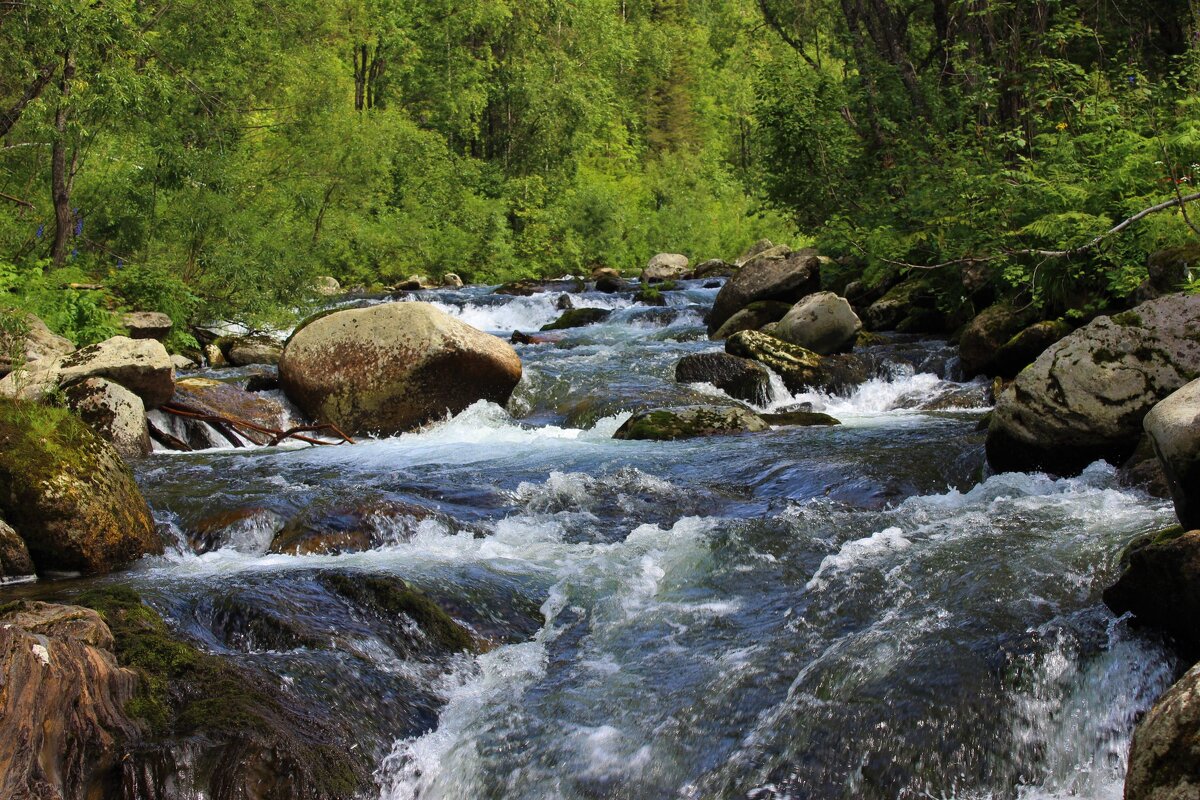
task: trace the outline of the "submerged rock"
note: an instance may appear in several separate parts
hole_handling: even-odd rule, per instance
[[[714,406],[687,406],[636,413],[614,433],[613,439],[630,440],[671,440],[762,431],[769,427],[761,417],[743,408]]]
[[[1131,455],[1140,437],[1144,416],[1160,400],[1200,375],[1200,295],[1177,294],[1141,304],[1132,311],[1101,317],[1055,344],[1019,375],[998,398],[987,441],[988,458],[993,467],[1002,471],[1044,470],[1060,474],[1073,474],[1098,458],[1119,465]]]
[[[144,404],[138,396],[121,386],[102,378],[90,378],[68,388],[66,393],[68,404],[93,431],[112,444],[118,453],[127,460],[134,460],[148,455],[152,448],[146,420]]]
[[[162,553],[162,547],[149,510],[129,470],[115,449],[69,412],[62,409],[31,407],[19,401],[0,400],[0,511],[25,542],[38,570],[77,571],[85,573],[104,573],[149,553]]]
[[[1117,582],[1104,592],[1104,603],[1118,615],[1130,612],[1143,624],[1169,633],[1188,654],[1200,657],[1200,632],[1195,623],[1200,611],[1200,531],[1185,533],[1179,527],[1135,542],[1126,555],[1127,566]]]
[[[787,411],[778,413],[762,414],[762,418],[772,426],[793,426],[798,427],[831,426],[841,425],[841,421],[825,413],[809,411]]]
[[[1200,757],[1197,752],[1197,744],[1200,740],[1200,665],[1196,665],[1162,696],[1141,721],[1135,731],[1130,751],[1124,796],[1125,800],[1194,800],[1200,793]]]
[[[463,409],[480,399],[504,404],[521,377],[521,362],[512,346],[496,337],[477,330],[426,303],[404,302],[337,312],[319,318],[299,328],[288,343],[279,365],[281,387],[306,414],[323,422],[333,422],[350,432],[398,433]]]
[[[731,336],[726,342],[726,352],[754,360],[768,367],[781,377],[789,391],[794,393],[812,389],[833,393],[844,392],[868,380],[874,372],[874,361],[868,357],[852,355],[838,355],[825,357],[799,346],[791,344],[766,333],[754,331],[744,331]]]
[[[818,292],[808,296],[796,303],[778,323],[772,334],[783,340],[806,348],[821,355],[827,355],[848,351],[854,348],[857,335],[862,329],[862,323],[847,301],[832,292]]]
[[[733,398],[763,407],[772,400],[769,371],[754,361],[725,353],[707,353],[686,355],[676,364],[675,379],[682,383],[710,383]]]
[[[1194,380],[1173,393],[1153,407],[1144,420],[1144,428],[1152,440],[1163,469],[1178,518],[1185,529],[1200,529],[1200,380]]]
[[[789,250],[777,254],[772,250],[757,255],[744,264],[738,272],[726,282],[718,294],[708,319],[708,332],[712,334],[719,330],[730,317],[753,302],[768,300],[785,302],[791,304],[820,289],[820,259],[814,249],[793,252]]]
[[[554,322],[543,326],[539,329],[544,332],[548,331],[561,330],[585,326],[598,323],[608,318],[612,313],[611,309],[591,308],[569,308]]]
[[[75,347],[69,340],[52,332],[40,318],[28,313],[0,308],[0,377],[5,376],[17,366],[32,367],[41,362],[46,362],[75,351]]]
[[[355,506],[329,509],[311,509],[286,523],[271,540],[269,552],[293,555],[334,554],[365,551],[389,544],[398,544],[409,540],[416,534],[421,523],[426,520],[436,519],[448,522],[444,516],[433,510],[419,505],[391,500],[375,500]]]
[[[393,576],[365,575],[352,575],[344,573],[328,573],[322,577],[324,583],[339,594],[355,602],[357,606],[377,613],[394,625],[397,620],[407,620],[418,633],[419,639],[408,638],[401,648],[407,657],[426,657],[466,651],[477,651],[479,647],[471,633],[424,593],[401,579]],[[409,627],[401,624],[400,628]]]

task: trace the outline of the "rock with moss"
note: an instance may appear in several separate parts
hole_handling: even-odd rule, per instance
[[[904,332],[928,332],[925,317],[939,318],[936,311],[936,299],[931,288],[921,280],[913,279],[903,282],[891,288],[879,299],[870,304],[865,313],[865,322],[871,331],[910,329]]]
[[[279,365],[280,383],[285,393],[304,413],[322,422],[333,422],[350,432],[398,433],[457,412],[481,399],[504,405],[521,378],[521,361],[509,343],[471,327],[425,302],[403,302],[335,312],[301,327],[289,341]]]
[[[0,398],[0,512],[24,540],[38,571],[76,571],[90,574],[107,572],[149,553],[163,552],[149,509],[125,463],[111,445],[104,441],[68,410]]]
[[[673,289],[673,283],[669,282],[665,282],[659,286],[652,286],[645,283],[633,297],[635,302],[645,305],[656,306],[662,307],[667,305],[667,299],[663,293],[669,285]]]
[[[398,647],[407,657],[426,658],[464,651],[474,652],[480,649],[473,635],[421,590],[394,576],[329,573],[323,576],[323,582],[333,590],[354,602],[356,606],[374,611],[401,629],[414,629],[420,633],[416,641],[410,637]]]
[[[57,391],[92,378],[103,378],[118,384],[138,395],[149,410],[155,408],[169,400],[174,391],[174,368],[169,355],[161,343],[153,339],[134,340],[124,336],[118,336],[51,360],[43,360],[27,368],[16,370],[0,381],[0,395],[40,401]]]
[[[1023,331],[1031,321],[1032,314],[1027,310],[1021,311],[1006,303],[1000,303],[983,310],[965,327],[960,338],[960,362],[963,373],[968,377],[983,374],[990,376],[1000,374],[995,365],[1000,349],[1008,342]]]
[[[122,317],[122,324],[126,329],[130,338],[135,339],[155,339],[161,341],[169,335],[173,327],[173,322],[169,316],[160,312],[139,311],[127,313]]]
[[[587,326],[601,322],[608,318],[612,313],[611,309],[591,308],[568,308],[557,320],[540,328],[542,332],[568,329]]]
[[[1193,800],[1200,795],[1200,752],[1196,749],[1200,738],[1200,663],[1191,669],[1161,697],[1139,723],[1133,735],[1124,793],[1125,800]]]
[[[763,431],[769,428],[768,424],[756,414],[746,409],[735,407],[709,406],[684,406],[636,413],[616,431],[613,438],[623,440],[650,440],[659,441]]]
[[[793,306],[774,328],[773,335],[822,355],[846,352],[853,349],[857,335],[862,329],[862,323],[848,302],[832,292],[817,292],[802,299]]]
[[[792,307],[789,303],[777,301],[760,301],[751,303],[731,316],[717,330],[710,334],[709,338],[715,341],[725,340],[735,333],[747,330],[760,330],[769,324],[777,322],[785,316]]]
[[[726,342],[726,352],[759,362],[779,375],[790,392],[796,393],[808,390],[818,390],[830,393],[843,393],[870,379],[877,369],[874,360],[867,356],[854,354],[823,356],[765,333],[756,331],[744,331],[733,335]]]
[[[0,518],[0,584],[24,582],[37,579],[34,565],[24,541],[16,531]]]
[[[779,413],[761,414],[762,418],[770,425],[784,427],[824,427],[842,425],[839,420],[825,413],[810,411],[788,411]]]
[[[90,378],[67,388],[66,395],[68,404],[92,430],[112,445],[122,457],[128,460],[135,460],[150,454],[152,447],[145,415],[145,407],[141,399],[134,393],[117,384],[102,378]]]
[[[1153,441],[1148,434],[1143,434],[1130,458],[1123,463],[1118,471],[1118,480],[1121,486],[1139,489],[1155,497],[1166,499],[1171,499],[1170,488],[1161,463],[1155,451]]]
[[[1063,319],[1036,322],[1023,329],[998,348],[991,360],[991,371],[997,376],[1009,379],[1013,378],[1033,362],[1047,349],[1071,333],[1074,327]]]
[[[0,308],[0,379],[18,366],[33,366],[40,362],[48,362],[58,357],[74,352],[75,348],[71,341],[52,332],[41,319],[32,314],[7,308]]]
[[[234,366],[269,365],[277,365],[283,350],[283,344],[277,340],[267,336],[252,336],[238,337],[230,341],[224,350],[227,360]]]
[[[1185,652],[1194,658],[1200,656],[1200,632],[1195,625],[1196,615],[1200,613],[1200,531],[1185,532],[1177,527],[1143,538],[1130,547],[1124,558],[1125,568],[1118,581],[1104,592],[1104,601],[1118,616],[1131,611],[1140,623],[1171,635]]]
[[[714,334],[735,314],[752,303],[760,301],[774,301],[792,304],[820,289],[820,275],[821,259],[815,250],[807,249],[793,252],[785,248],[785,252],[769,250],[750,259],[722,287],[715,300],[707,322],[709,335]]]
[[[1150,254],[1147,259],[1147,280],[1138,288],[1137,295],[1138,299],[1145,300],[1180,291],[1186,282],[1200,278],[1200,242],[1165,249]]]
[[[1154,448],[1159,458],[1179,520],[1186,529],[1200,529],[1200,378],[1187,384],[1154,406],[1144,420],[1144,429],[1154,443]]]
[[[754,361],[725,353],[705,353],[685,355],[676,365],[675,378],[679,383],[708,383],[723,391],[732,398],[763,407],[773,399],[769,372]]]
[[[1099,317],[1048,349],[999,396],[987,439],[988,460],[997,471],[1047,471],[1058,474],[1073,474],[1099,458],[1121,465],[1132,454],[1142,433],[1143,419],[1155,404],[1200,375],[1200,295],[1177,294],[1150,301],[1120,314]]]

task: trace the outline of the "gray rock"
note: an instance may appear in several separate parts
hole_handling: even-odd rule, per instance
[[[922,317],[930,315],[935,310],[936,302],[932,291],[920,280],[908,280],[893,287],[882,297],[871,304],[866,311],[866,323],[871,331],[903,329],[907,320],[914,320],[907,328],[924,328]],[[924,332],[916,329],[910,332]]]
[[[1142,538],[1131,546],[1125,558],[1126,567],[1118,581],[1104,592],[1104,602],[1118,616],[1132,611],[1141,623],[1171,635],[1185,651],[1194,657],[1200,654],[1200,631],[1195,624],[1200,608],[1200,530],[1185,534],[1180,527]]]
[[[790,392],[817,390],[833,393],[843,393],[868,380],[876,371],[876,362],[868,356],[855,354],[823,356],[760,331],[744,331],[735,334],[726,340],[726,352],[756,361],[766,366],[779,375]]]
[[[703,406],[685,406],[642,412],[634,415],[617,430],[612,438],[626,440],[673,440],[718,435],[725,435],[768,430],[769,426],[762,418],[750,411],[739,407]]]
[[[733,265],[720,259],[710,259],[701,263],[694,268],[691,273],[691,277],[696,279],[712,277],[727,277],[733,275],[738,268]]]
[[[69,387],[66,391],[69,406],[102,438],[109,442],[125,460],[134,460],[148,455],[152,449],[142,400],[135,394],[121,386],[103,378],[90,378]]]
[[[846,300],[831,292],[817,292],[797,302],[779,322],[772,333],[779,338],[823,355],[828,355],[853,349],[857,335],[862,328],[862,323]]]
[[[283,345],[276,340],[266,337],[257,336],[238,338],[229,345],[227,352],[228,361],[235,366],[266,365],[274,365],[278,364],[283,351]]]
[[[967,325],[960,338],[960,361],[963,372],[968,378],[979,374],[996,375],[995,363],[1000,348],[1024,330],[1030,321],[1028,312],[1021,312],[1006,304],[996,304],[982,311]]]
[[[735,266],[739,268],[760,256],[764,256],[768,258],[786,258],[792,251],[788,245],[775,245],[768,239],[764,239],[757,242],[735,261]]]
[[[657,282],[681,279],[688,271],[689,259],[681,254],[661,253],[651,258],[642,274],[642,282]]]
[[[313,290],[317,295],[328,297],[336,296],[342,293],[342,288],[339,281],[331,276],[320,276],[314,279],[313,286]]]
[[[189,370],[197,368],[197,364],[188,357],[178,354],[172,354],[170,357],[173,367],[178,371]]]
[[[169,355],[161,343],[152,339],[134,340],[121,335],[81,349],[73,353],[17,371],[0,380],[0,394],[23,399],[40,399],[57,387],[64,389],[93,377],[105,378],[123,386],[141,397],[147,408],[154,408],[169,400],[174,391],[174,369]]]
[[[1073,327],[1068,323],[1060,319],[1037,322],[1025,328],[999,347],[992,358],[989,368],[995,375],[1011,379],[1027,366],[1033,363],[1045,350],[1071,333]]]
[[[708,320],[708,332],[715,333],[738,311],[757,301],[773,300],[791,304],[820,289],[820,259],[814,250],[788,251],[786,255],[773,255],[774,251],[767,251],[751,259],[724,285],[718,294]]]
[[[1151,438],[1163,468],[1179,520],[1186,530],[1200,529],[1200,380],[1194,380],[1159,402],[1145,417],[1144,428]]]
[[[8,374],[16,366],[33,366],[38,363],[52,360],[56,357],[74,352],[75,347],[69,340],[52,332],[39,317],[22,312],[0,309],[0,378]]]
[[[789,303],[778,301],[757,301],[750,304],[735,313],[710,335],[710,339],[717,341],[726,339],[738,332],[748,330],[758,330],[783,318],[792,307]]]
[[[168,315],[158,312],[150,312],[142,311],[128,313],[123,316],[122,321],[123,326],[129,331],[129,337],[133,339],[150,339],[163,340],[170,332],[174,324]]]
[[[1058,474],[1074,474],[1097,458],[1121,465],[1132,453],[1141,434],[1144,417],[1156,403],[1200,375],[1200,295],[1177,294],[1144,303],[1133,310],[1109,317],[1100,317],[1048,349],[999,396],[989,429],[987,448],[989,462],[999,471],[1045,470]]]
[[[676,365],[675,376],[677,381],[683,383],[708,383],[723,391],[731,397],[760,406],[766,405],[772,398],[769,372],[759,364],[751,360],[723,353],[705,353],[685,355]]]
[[[442,286],[448,288],[463,288],[464,283],[461,277],[455,273],[446,273],[442,278]]]
[[[1125,800],[1196,800],[1200,795],[1200,758],[1197,753],[1197,744],[1200,740],[1200,665],[1196,665],[1165,693],[1141,721],[1135,732],[1130,752],[1124,795]]]

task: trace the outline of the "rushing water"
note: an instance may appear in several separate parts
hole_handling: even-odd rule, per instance
[[[629,295],[575,295],[575,305],[614,308],[608,322],[564,333],[555,343],[518,346],[527,373],[507,409],[482,403],[425,431],[346,447],[158,454],[137,475],[161,522],[181,533],[216,511],[255,510],[227,528],[217,550],[198,556],[182,545],[111,580],[133,584],[180,629],[213,649],[279,676],[281,690],[352,722],[377,762],[380,798],[1119,798],[1133,722],[1170,681],[1173,665],[1165,649],[1111,616],[1099,600],[1130,540],[1170,522],[1169,506],[1118,485],[1113,471],[1101,463],[1069,481],[1022,474],[985,476],[978,410],[921,413],[921,403],[949,394],[981,395],[982,386],[954,384],[953,350],[937,343],[893,343],[881,347],[890,369],[848,397],[788,396],[778,381],[773,409],[808,401],[843,420],[837,428],[781,428],[755,435],[672,442],[616,442],[610,435],[636,406],[713,400],[716,389],[675,385],[673,367],[681,355],[720,349],[704,337],[701,317],[717,291],[690,284],[665,309],[637,306]],[[323,591],[318,577],[328,571],[396,574],[427,591],[493,647],[478,656],[436,661],[403,647]],[[421,523],[378,519],[383,546],[364,553],[302,557],[265,554],[271,535],[296,514],[332,513],[380,500],[413,502],[442,513]],[[556,293],[513,299],[472,290],[421,295],[473,325],[505,335],[554,320]]]

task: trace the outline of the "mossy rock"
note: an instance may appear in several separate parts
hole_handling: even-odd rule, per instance
[[[401,615],[411,620],[427,639],[435,652],[440,654],[466,651],[478,652],[479,646],[472,634],[447,614],[441,607],[422,592],[401,579],[388,576],[329,573],[322,577],[323,582],[334,591],[361,606],[366,606],[387,617],[394,618]]]
[[[598,323],[609,317],[612,313],[611,309],[589,308],[572,308],[567,310],[554,322],[540,327],[541,332],[570,329]]]
[[[870,356],[859,354],[845,354],[824,357],[803,347],[789,343],[761,331],[740,331],[726,340],[726,352],[756,361],[771,369],[781,377],[789,391],[794,393],[810,389],[816,389],[834,393],[844,392],[868,380],[875,371],[876,365]]]
[[[763,431],[769,427],[761,417],[745,409],[737,407],[703,406],[688,406],[676,408],[661,409],[635,414],[614,433],[613,439],[630,440],[650,440],[659,441]]]
[[[818,412],[796,411],[761,415],[766,422],[774,426],[810,427],[819,426],[834,426],[841,425],[840,421],[830,415]]]
[[[284,705],[278,687],[177,637],[155,611],[143,604],[138,594],[127,587],[109,587],[84,593],[76,601],[99,612],[114,635],[114,651],[121,665],[134,670],[139,676],[139,689],[125,711],[144,726],[145,737],[132,756],[151,758],[163,747],[174,751],[182,740],[193,742],[200,750],[195,773],[196,790],[223,797],[252,796],[285,800],[356,797],[370,785],[369,769],[346,740],[321,721]]]
[[[0,512],[24,540],[38,570],[75,571],[91,574],[110,571],[148,553],[162,553],[162,543],[156,532],[151,513],[128,468],[114,448],[67,410],[3,398],[0,402]]]
[[[667,302],[660,288],[648,286],[644,286],[638,293],[634,295],[634,300],[646,305],[665,306]]]

